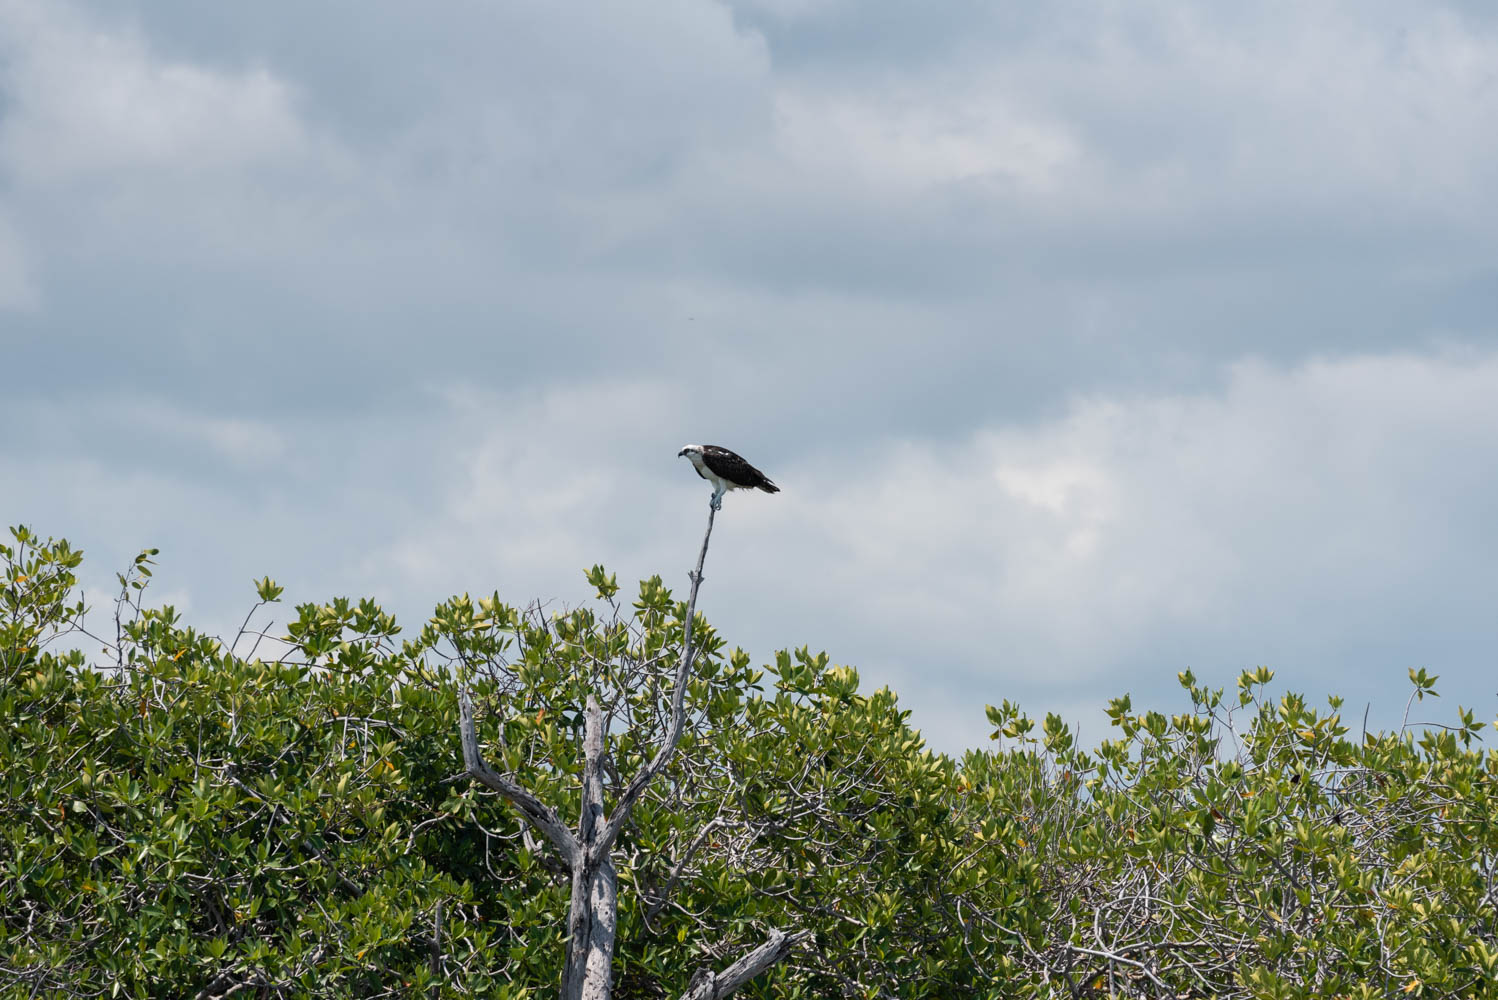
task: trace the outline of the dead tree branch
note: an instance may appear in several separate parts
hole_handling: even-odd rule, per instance
[[[798,943],[811,935],[808,931],[787,934],[777,929],[772,929],[766,942],[742,956],[721,973],[715,974],[704,969],[695,975],[686,992],[682,994],[680,1000],[718,1000],[728,996],[763,972],[783,960]]]

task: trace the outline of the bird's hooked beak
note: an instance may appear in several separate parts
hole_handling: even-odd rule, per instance
[[[688,454],[688,448],[682,448],[678,453],[678,457],[682,457]]]

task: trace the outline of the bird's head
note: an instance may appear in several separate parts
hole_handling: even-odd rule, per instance
[[[678,453],[678,457],[682,457],[691,454],[701,455],[703,451],[703,445],[689,444],[681,448]]]

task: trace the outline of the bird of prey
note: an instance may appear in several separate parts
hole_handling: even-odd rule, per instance
[[[700,477],[708,481],[714,488],[711,504],[714,510],[721,509],[722,496],[731,489],[759,489],[768,493],[779,493],[779,488],[767,477],[739,455],[728,449],[711,445],[688,444],[679,451],[678,457],[687,456]]]

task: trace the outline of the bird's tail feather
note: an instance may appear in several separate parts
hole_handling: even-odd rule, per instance
[[[766,481],[758,486],[759,489],[767,493],[775,493],[779,492],[779,487],[772,482]]]

